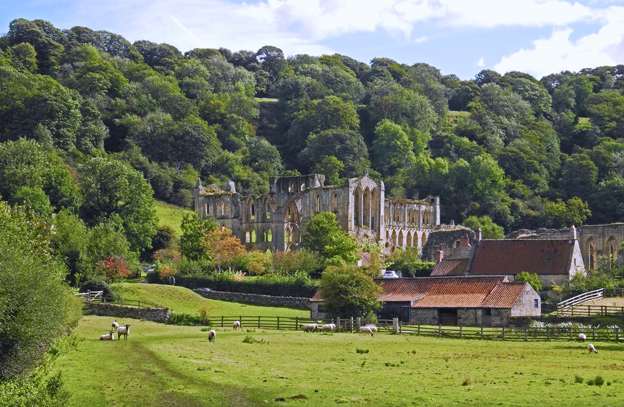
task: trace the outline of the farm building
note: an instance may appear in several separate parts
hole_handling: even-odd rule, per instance
[[[457,243],[457,247],[447,256],[439,249],[436,258],[436,263],[430,277],[463,276],[507,276],[512,282],[516,275],[522,272],[534,273],[538,275],[543,284],[544,289],[550,288],[553,282],[560,285],[569,280],[577,273],[584,273],[584,263],[579,244],[575,232],[570,239],[502,239],[498,240],[478,239],[474,247],[470,245],[468,237],[464,237]]]
[[[445,277],[435,278],[375,279],[384,291],[378,299],[383,302],[383,307],[378,313],[378,318],[387,319],[397,317],[404,323],[417,324],[477,326],[506,326],[512,317],[521,316],[539,316],[541,312],[541,301],[537,292],[527,283],[512,283],[505,277]],[[323,301],[318,291],[311,300],[311,319],[325,319]]]

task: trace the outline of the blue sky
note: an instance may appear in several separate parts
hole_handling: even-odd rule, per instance
[[[387,57],[402,63],[411,64],[424,62],[437,68],[445,75],[454,74],[463,79],[472,79],[481,69],[491,69],[499,72],[522,71],[539,78],[547,74],[598,66],[624,64],[624,0],[587,0],[579,1],[555,0],[248,0],[0,0],[0,33],[8,31],[10,21],[16,18],[43,19],[62,29],[80,26],[117,33],[130,41],[145,40],[173,45],[183,52],[196,48],[227,48],[233,51],[244,50],[256,51],[266,44],[280,47],[286,55],[305,54],[316,55],[340,53],[367,63],[375,57]]]

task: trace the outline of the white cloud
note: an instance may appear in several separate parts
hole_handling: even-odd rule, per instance
[[[482,67],[481,68],[485,66],[485,61],[483,56],[474,64],[478,67]]]
[[[532,49],[522,49],[508,56],[504,56],[494,68],[498,72],[503,73],[514,70],[530,73],[537,77],[566,70],[576,71],[584,68],[608,65],[615,65],[622,62],[624,55],[622,46],[624,37],[624,8],[610,8],[609,13],[609,22],[596,33],[587,35],[575,41],[570,40],[573,28],[556,29],[549,38],[534,40]]]

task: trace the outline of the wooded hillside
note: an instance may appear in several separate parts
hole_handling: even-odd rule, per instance
[[[192,206],[192,188],[200,175],[205,185],[233,180],[241,194],[266,193],[270,176],[313,172],[325,174],[330,184],[361,175],[366,169],[377,180],[384,180],[388,197],[415,199],[439,194],[442,205],[442,221],[460,223],[470,216],[487,216],[506,230],[614,222],[624,219],[624,95],[624,65],[550,74],[538,80],[525,73],[482,71],[472,80],[461,80],[421,61],[409,66],[381,57],[364,64],[344,55],[287,55],[270,45],[255,51],[219,49],[195,49],[183,52],[172,46],[143,40],[131,43],[116,34],[79,27],[61,31],[45,21],[17,19],[11,23],[7,34],[0,38],[0,184],[1,199],[31,207],[42,215],[66,209],[91,227],[98,225],[121,226],[133,250],[142,251],[149,247],[156,230],[153,212],[145,208],[152,197],[186,207]],[[107,194],[90,186],[108,183]],[[145,185],[136,170],[150,183]]]

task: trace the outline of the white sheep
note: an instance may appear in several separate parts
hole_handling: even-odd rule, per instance
[[[578,337],[580,341],[585,341],[586,339],[586,335],[583,333],[579,333]]]
[[[336,325],[332,323],[328,324],[326,324],[321,327],[320,330],[323,331],[330,331],[332,332],[336,330]]]
[[[373,333],[377,333],[378,331],[377,332],[377,328],[376,326],[371,324],[367,324],[366,327],[369,327]]]
[[[129,329],[130,325],[124,325],[126,326],[122,326],[117,329],[118,336],[118,340],[120,340],[122,335],[124,335],[124,340],[127,340],[127,337],[129,333]]]
[[[239,328],[241,328],[241,322],[238,320],[237,320],[233,322],[233,329],[236,330]]]
[[[360,326],[359,328],[359,332],[361,333],[365,333],[369,334],[370,333],[373,337],[374,335],[372,328],[369,326]]]
[[[100,340],[114,340],[114,333],[113,331],[109,331],[109,333],[104,335],[102,335],[100,336]]]
[[[316,323],[307,323],[309,324],[304,324],[300,325],[300,328],[305,332],[312,331],[316,332],[318,329],[318,324]]]
[[[211,342],[215,341],[216,334],[215,330],[211,330],[209,331],[208,332],[208,340]]]
[[[598,352],[594,346],[594,345],[590,343],[587,348],[590,354],[591,353],[598,353]]]
[[[116,321],[112,323],[112,330],[116,332],[119,327],[119,325]]]

